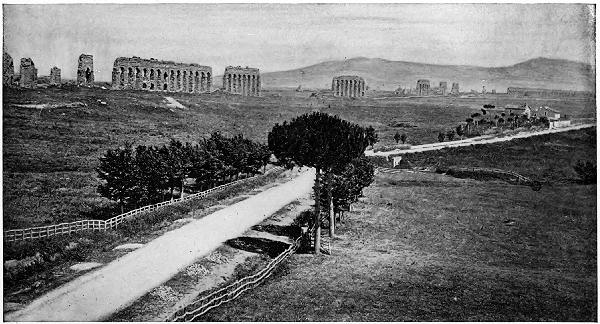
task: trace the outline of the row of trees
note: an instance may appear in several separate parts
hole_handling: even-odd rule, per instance
[[[260,169],[265,167],[269,161],[271,153],[265,145],[251,141],[240,135],[232,137],[226,137],[218,133],[213,133],[209,138],[200,140],[197,144],[185,143],[175,140],[161,147],[140,145],[134,148],[131,144],[127,144],[123,147],[109,150],[101,157],[97,172],[100,179],[105,180],[98,188],[98,192],[103,196],[120,204],[122,213],[125,208],[165,201],[167,194],[173,199],[175,189],[179,189],[182,196],[186,178],[194,178],[196,182],[196,188],[201,190],[216,186],[237,179],[241,175],[250,175],[260,173]]]
[[[275,125],[268,135],[268,146],[280,163],[288,168],[294,166],[307,166],[316,168],[316,177],[314,189],[315,203],[315,253],[320,253],[320,239],[321,219],[322,215],[329,215],[329,233],[332,238],[335,230],[335,209],[342,210],[357,198],[358,192],[372,182],[374,169],[364,156],[364,150],[377,142],[377,135],[372,127],[365,128],[325,113],[314,112],[296,117],[289,122]],[[322,204],[329,207],[322,212]]]
[[[438,133],[438,141],[442,142],[446,139],[452,141],[457,136],[461,139],[464,137],[480,136],[485,130],[494,127],[507,127],[513,129],[519,127],[530,127],[534,126],[549,127],[549,120],[545,117],[533,117],[531,118],[525,115],[510,113],[509,114],[503,113],[493,116],[487,115],[485,109],[481,109],[483,113],[475,113],[465,120],[466,124],[460,124],[454,129]]]

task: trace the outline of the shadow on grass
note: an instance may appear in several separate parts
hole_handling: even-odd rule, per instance
[[[234,248],[250,252],[261,254],[265,254],[272,258],[275,258],[289,247],[289,244],[277,241],[275,241],[263,238],[245,237],[240,237],[229,240],[224,243]]]

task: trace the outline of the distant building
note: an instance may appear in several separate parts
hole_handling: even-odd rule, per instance
[[[485,86],[482,86],[482,94],[486,94],[486,90]]]
[[[519,106],[519,105],[508,104],[505,106],[505,110],[507,114],[522,115],[526,115],[529,119],[532,115],[532,112],[530,107],[527,104]]]
[[[458,82],[454,82],[453,84],[452,82],[451,94],[454,95],[459,95],[460,91],[459,90],[459,84]]]
[[[560,112],[547,106],[542,106],[532,111],[532,116],[539,118],[544,117],[548,118],[548,120],[552,121],[560,119],[561,115]]]
[[[417,85],[416,90],[418,96],[428,96],[430,92],[430,81],[426,79],[421,79],[417,81]]]

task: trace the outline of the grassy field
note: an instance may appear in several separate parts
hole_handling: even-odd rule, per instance
[[[443,167],[482,167],[497,168],[517,172],[536,180],[545,182],[549,184],[560,182],[577,182],[579,177],[572,167],[579,161],[591,161],[596,162],[596,128],[589,128],[584,130],[572,131],[525,138],[504,142],[482,145],[448,148],[442,150],[403,154],[403,160],[409,161],[414,166],[426,167],[436,165]]]
[[[196,95],[181,93],[167,94],[185,105],[187,110],[168,107],[163,94],[138,91],[116,91],[73,87],[32,90],[5,89],[3,100],[3,176],[4,228],[16,228],[48,224],[85,218],[99,218],[114,214],[113,204],[95,193],[99,183],[94,170],[101,155],[108,149],[130,142],[134,144],[165,144],[172,138],[194,142],[217,130],[232,136],[241,133],[252,139],[266,143],[267,133],[274,124],[314,110],[324,111],[363,125],[371,125],[376,128],[382,145],[391,144],[396,131],[408,134],[408,143],[417,144],[437,141],[437,131],[452,128],[482,106],[471,99],[448,98],[380,99],[375,97],[356,100],[334,98],[326,94],[311,98],[311,92],[265,90],[262,98],[246,98],[219,93]],[[564,106],[581,115],[595,112],[593,102],[574,100],[565,101]],[[75,102],[85,103],[85,107],[36,109],[15,106],[25,104],[65,104]],[[401,122],[414,127],[405,128],[388,126],[394,122]],[[522,99],[506,99],[519,103]]]
[[[541,191],[534,191],[529,187],[512,185],[499,181],[481,181],[454,178],[439,174],[402,172],[398,174],[379,174],[374,184],[365,190],[365,197],[347,217],[347,222],[339,227],[339,239],[334,242],[332,256],[295,255],[266,283],[235,301],[208,313],[202,320],[211,321],[597,321],[597,269],[596,186],[565,182],[543,187]],[[523,164],[516,158],[523,152],[511,151],[516,163],[514,167],[505,160],[503,166],[525,170],[527,165],[532,171],[548,162],[545,156],[530,152],[532,163]],[[465,156],[462,165],[469,165],[471,156]],[[550,177],[560,177],[562,170],[555,170],[557,174]]]

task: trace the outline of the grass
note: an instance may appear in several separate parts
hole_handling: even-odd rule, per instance
[[[516,172],[536,180],[550,183],[563,182],[575,182],[581,180],[573,168],[578,161],[596,161],[596,128],[588,128],[588,129],[543,135],[490,144],[440,149],[442,150],[403,154],[403,160],[407,160],[414,166],[423,167],[436,165],[444,167],[482,167],[497,168]]]
[[[365,196],[346,217],[346,223],[338,227],[339,238],[333,242],[333,254],[329,256],[294,255],[269,281],[239,299],[206,314],[202,319],[208,321],[597,321],[597,270],[596,185],[583,185],[571,182],[556,183],[536,192],[525,186],[517,186],[498,181],[481,181],[454,178],[434,173],[402,173],[398,174],[379,174],[374,184],[365,189]],[[502,163],[504,167],[528,173],[551,162],[538,151],[531,153],[527,165],[518,160],[523,152],[514,150],[510,157],[514,158],[514,166],[507,160]],[[472,155],[465,155],[463,162],[457,157],[454,161],[468,167]],[[577,151],[586,145],[580,142],[569,149]],[[585,134],[569,134],[573,141]],[[536,145],[536,141],[520,144],[524,147]]]
[[[11,270],[5,268],[3,272],[4,282],[4,294],[10,296],[4,300],[21,303],[26,302],[72,279],[78,275],[66,269],[72,263],[89,260],[105,262],[109,262],[123,252],[113,251],[114,247],[125,242],[146,242],[162,234],[166,231],[174,229],[172,221],[185,217],[189,217],[192,211],[195,218],[202,217],[213,212],[207,208],[227,201],[232,204],[241,193],[249,193],[253,189],[273,182],[279,175],[275,172],[264,177],[230,187],[201,199],[193,200],[171,206],[167,206],[159,210],[140,215],[121,225],[116,229],[103,232],[96,232],[86,231],[70,235],[60,236],[37,240],[12,243],[5,243],[3,253],[4,261],[11,260],[36,259],[35,263],[27,267],[20,266]],[[74,248],[73,243],[77,244]]]
[[[98,195],[96,189],[100,183],[94,170],[100,157],[107,149],[122,146],[126,141],[134,144],[163,145],[173,138],[183,141],[197,141],[215,131],[230,135],[241,133],[254,140],[266,142],[268,132],[274,124],[314,110],[321,110],[360,124],[375,126],[382,145],[392,144],[395,131],[406,132],[410,144],[436,142],[438,130],[453,128],[482,105],[471,99],[449,98],[388,99],[382,100],[370,98],[362,100],[337,99],[327,96],[310,98],[310,92],[265,90],[261,98],[214,94],[193,95],[182,93],[169,94],[188,109],[169,109],[162,94],[139,91],[115,91],[85,88],[66,87],[35,90],[5,89],[3,99],[3,176],[4,228],[18,228],[70,221],[112,214],[114,206],[110,201]],[[588,100],[570,99],[549,103],[578,116],[594,115],[594,104]],[[45,109],[18,108],[15,104],[71,103],[76,101],[86,103],[86,107]],[[388,126],[394,121],[408,123],[415,127],[405,128]],[[522,99],[504,99],[508,102],[522,102]],[[98,104],[98,100],[105,101],[107,105]]]

